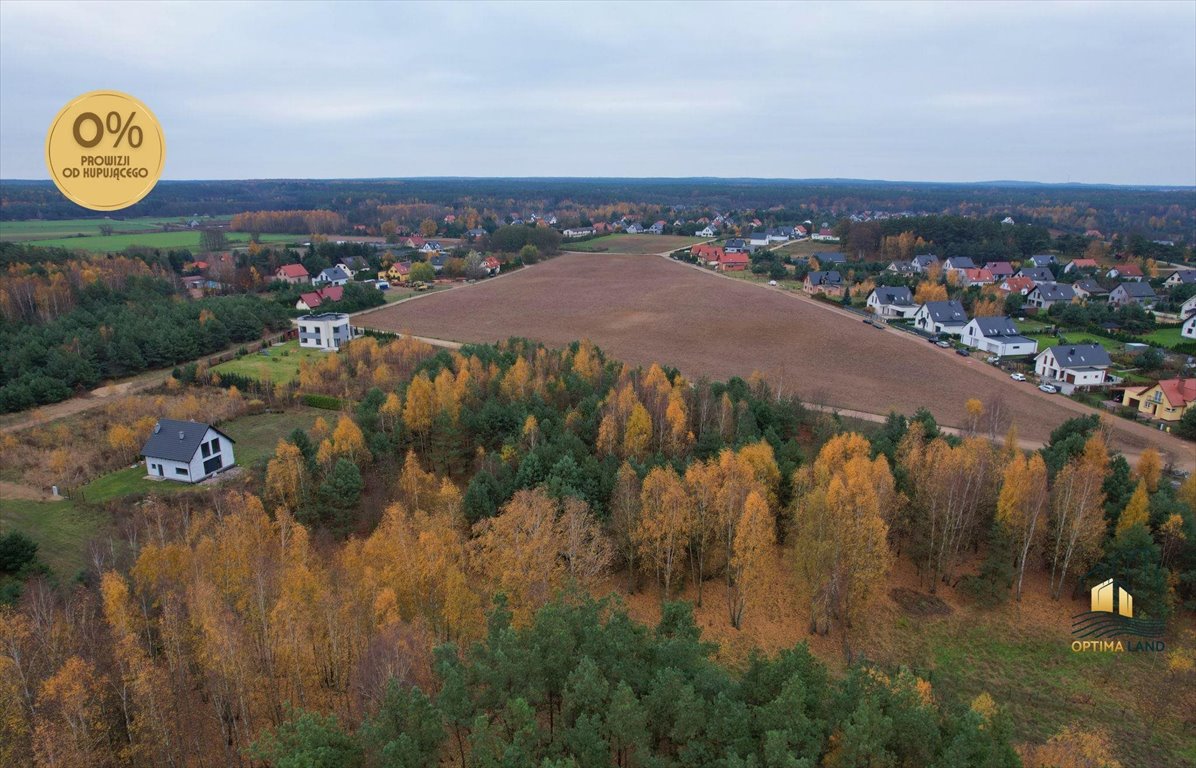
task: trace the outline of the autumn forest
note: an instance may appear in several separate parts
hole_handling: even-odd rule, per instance
[[[675,369],[625,366],[584,341],[556,351],[524,340],[447,351],[407,338],[379,336],[352,341],[341,353],[301,363],[298,388],[326,408],[312,426],[280,437],[271,455],[234,482],[204,494],[145,497],[121,511],[120,538],[77,580],[30,579],[15,606],[0,608],[0,764],[59,766],[720,766],[724,767],[1114,765],[1105,737],[1066,729],[1038,746],[1017,744],[1010,724],[1012,702],[950,690],[921,669],[872,662],[866,631],[896,569],[913,574],[922,593],[957,590],[982,610],[1029,600],[1065,605],[1098,580],[1114,575],[1133,585],[1136,615],[1162,619],[1189,615],[1196,598],[1196,478],[1173,486],[1157,453],[1148,450],[1132,465],[1115,450],[1096,415],[1065,422],[1042,450],[1026,453],[991,403],[959,403],[967,428],[947,435],[925,411],[861,431],[834,415],[814,412],[758,375],[721,382],[688,379]],[[761,620],[776,585],[802,597],[792,636],[834,641],[837,660],[819,659],[805,643],[727,663],[695,619],[694,608],[716,606],[728,637]],[[208,413],[295,408],[294,391],[191,367],[170,383],[238,406],[205,405]],[[648,598],[660,607],[652,624],[633,618],[626,604]],[[131,422],[119,438],[128,449],[148,424]],[[1065,762],[1080,753],[1102,756],[1097,762]]]

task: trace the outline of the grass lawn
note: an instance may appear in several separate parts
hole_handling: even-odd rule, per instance
[[[296,428],[310,429],[318,417],[322,416],[334,427],[336,414],[329,411],[304,407],[300,407],[281,413],[266,413],[243,417],[221,425],[220,428],[236,442],[234,447],[237,463],[246,467],[272,455],[279,439],[287,436]]]
[[[1141,337],[1142,340],[1160,346],[1171,348],[1187,340],[1181,336],[1181,326],[1170,326],[1172,327],[1161,328],[1154,331]]]
[[[786,244],[775,250],[780,254],[802,259],[817,253],[828,252],[839,253],[839,243],[826,243],[807,239]]]
[[[1028,335],[1038,334],[1050,325],[1036,320],[1013,320],[1019,332]]]
[[[61,580],[70,579],[86,565],[87,542],[106,532],[111,523],[103,512],[81,510],[69,500],[48,502],[8,499],[0,499],[0,533],[16,530],[25,533],[39,545],[38,557],[48,565]]]
[[[285,437],[297,427],[310,429],[317,417],[324,415],[326,419],[336,415],[326,411],[302,407],[282,413],[267,413],[245,416],[218,426],[235,441],[234,452],[238,466],[248,467],[272,455],[279,439]],[[83,499],[90,503],[101,503],[122,497],[148,493],[169,494],[207,489],[211,486],[197,486],[184,483],[147,479],[145,465],[139,464],[106,474],[90,482],[81,489]]]
[[[1064,331],[1064,337],[1067,344],[1098,344],[1111,352],[1120,350],[1122,343],[1116,340],[1102,337],[1090,333],[1082,332]]]
[[[200,231],[174,231],[172,232],[152,232],[141,234],[127,234],[106,236],[66,237],[54,239],[37,240],[36,245],[46,247],[58,247],[99,252],[118,252],[130,246],[140,246],[153,248],[198,249],[201,235]],[[263,234],[260,239],[264,242],[295,242],[307,239],[308,235]],[[249,233],[228,232],[226,236],[228,244],[248,243]]]
[[[319,350],[299,347],[298,341],[290,341],[283,344],[269,347],[267,356],[254,352],[215,366],[212,370],[218,373],[231,373],[246,376],[264,381],[268,380],[274,383],[288,383],[298,376],[300,361],[322,357],[329,353]]]
[[[702,238],[668,235],[630,234],[612,234],[577,243],[562,242],[561,250],[600,253],[628,254],[637,255],[653,254],[680,249],[705,240]]]

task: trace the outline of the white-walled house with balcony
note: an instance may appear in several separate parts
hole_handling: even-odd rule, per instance
[[[345,343],[352,339],[354,334],[348,313],[326,313],[302,315],[293,321],[298,330],[300,347],[336,351]]]
[[[162,419],[155,426],[153,432],[141,451],[149,477],[189,483],[196,483],[206,479],[235,465],[232,438],[207,423]]]

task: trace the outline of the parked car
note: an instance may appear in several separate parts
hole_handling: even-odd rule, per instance
[[[1025,375],[1021,373],[1015,373],[1017,372],[1011,374],[1010,378],[1015,381],[1020,382],[1025,382],[1027,379]]]
[[[775,280],[770,280],[768,283],[769,286],[773,286],[774,287],[778,285],[777,281]]]
[[[950,348],[951,345],[950,342],[944,340],[940,340],[935,342],[936,346],[943,348]]]
[[[1046,393],[1051,394],[1056,394],[1059,390],[1055,386],[1048,384],[1043,383],[1039,385],[1038,389]]]
[[[965,348],[960,348],[956,350],[956,354],[963,356],[970,356],[969,350]]]

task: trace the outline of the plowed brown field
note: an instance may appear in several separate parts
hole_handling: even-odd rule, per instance
[[[1032,384],[1012,382],[1007,375],[975,358],[963,358],[899,331],[875,329],[839,309],[779,290],[729,279],[657,256],[567,254],[527,269],[495,279],[397,304],[359,318],[368,327],[455,341],[492,342],[519,335],[557,346],[587,337],[615,357],[634,364],[660,363],[675,366],[692,378],[704,375],[718,379],[760,371],[776,384],[812,402],[877,414],[928,407],[942,424],[959,425],[967,398],[1002,398],[1021,437],[1042,442],[1062,420],[1093,411],[1063,397],[1042,394]],[[1196,446],[1141,425],[1113,418],[1115,447],[1131,455],[1152,444],[1181,466],[1196,467]]]

